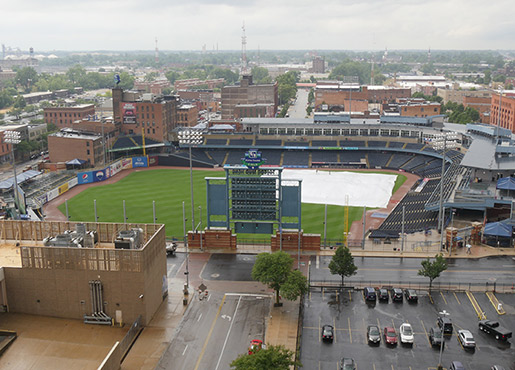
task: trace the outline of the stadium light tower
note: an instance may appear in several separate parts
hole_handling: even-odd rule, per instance
[[[17,185],[18,187],[15,162],[14,145],[21,143],[20,132],[13,130],[8,131],[4,131],[4,142],[11,144],[12,154],[13,168],[14,174],[13,193],[15,202],[15,206],[16,220],[18,217],[16,209],[19,205],[18,192]]]
[[[184,130],[179,132],[178,137],[180,146],[188,146],[189,152],[189,159],[190,181],[190,185],[191,207],[191,215],[192,231],[195,231],[194,202],[193,182],[192,169],[192,152],[191,150],[192,146],[201,144],[203,140],[201,132],[196,130]]]

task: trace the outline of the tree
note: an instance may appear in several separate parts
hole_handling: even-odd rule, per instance
[[[20,95],[18,95],[14,100],[13,104],[13,108],[22,110],[22,109],[26,107],[26,103],[24,97]]]
[[[329,269],[331,273],[335,275],[337,274],[341,276],[342,282],[342,288],[344,284],[344,277],[349,277],[356,274],[358,269],[354,262],[353,257],[348,247],[339,246],[341,247],[338,247],[329,264]]]
[[[23,88],[26,93],[30,92],[31,90],[32,85],[36,83],[38,79],[38,75],[35,69],[31,67],[23,67],[16,72],[15,82]]]
[[[441,273],[447,269],[447,262],[442,254],[438,254],[433,262],[428,258],[422,261],[421,264],[422,268],[418,271],[418,275],[428,277],[430,280],[430,285],[429,290],[431,290],[433,280],[439,277]]]
[[[281,288],[281,295],[288,300],[293,301],[302,295],[307,293],[308,289],[307,278],[303,275],[301,271],[297,270],[292,270],[288,275],[287,279]]]
[[[289,370],[291,366],[301,366],[300,362],[293,359],[294,352],[281,345],[277,346],[271,345],[251,355],[242,354],[230,364],[231,368],[235,370]]]
[[[269,75],[269,73],[267,69],[263,67],[259,67],[257,66],[252,68],[251,72],[253,80],[254,83],[258,84],[271,83],[272,79]]]
[[[307,283],[306,278],[302,279],[298,276],[299,272],[292,271],[293,260],[289,254],[282,251],[271,253],[262,253],[258,255],[251,274],[253,279],[267,285],[275,291],[277,305],[279,304],[280,292],[284,291],[285,299],[294,300],[301,294],[307,291]]]

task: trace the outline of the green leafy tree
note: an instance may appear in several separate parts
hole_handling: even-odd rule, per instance
[[[159,73],[154,71],[155,72],[150,72],[145,75],[144,80],[144,81],[148,82],[152,82],[153,81],[158,77],[159,77]]]
[[[21,86],[26,93],[28,93],[31,91],[32,85],[36,83],[38,79],[38,75],[35,69],[31,67],[23,67],[16,72],[15,82],[20,86]]]
[[[309,93],[308,94],[308,103],[310,104],[314,102],[315,98],[314,93],[314,89],[310,89]]]
[[[344,277],[348,277],[352,276],[356,274],[358,269],[354,262],[353,257],[348,247],[342,246],[338,247],[329,264],[329,269],[332,275],[340,275],[342,280],[341,279],[342,288],[344,284]]]
[[[438,254],[432,262],[429,258],[422,261],[421,264],[422,268],[418,271],[418,275],[428,277],[430,282],[429,290],[431,290],[433,280],[439,277],[442,272],[446,270],[448,266],[446,261],[442,254]]]
[[[175,71],[168,71],[165,73],[165,77],[169,80],[169,82],[173,85],[175,81],[180,79],[181,78],[181,74],[179,72]]]
[[[24,97],[20,95],[19,95],[14,99],[13,106],[16,109],[21,109],[21,110],[26,107],[26,103]]]
[[[79,64],[76,65],[68,69],[69,70],[65,73],[69,81],[75,86],[81,86],[84,81],[85,78],[87,73],[84,67]]]
[[[294,360],[294,352],[281,345],[277,346],[271,345],[251,355],[243,354],[238,356],[230,365],[231,369],[238,370],[289,370],[291,366],[301,366],[299,361]]]
[[[272,79],[269,75],[267,68],[257,66],[252,68],[251,72],[253,80],[254,83],[259,84],[271,83]]]
[[[258,255],[251,274],[253,279],[267,285],[275,291],[276,299],[276,304],[279,304],[280,292],[284,291],[284,295],[286,299],[295,299],[307,290],[307,283],[306,278],[302,279],[298,276],[300,272],[292,271],[293,260],[289,254],[285,252],[279,251],[272,253],[262,253]]]
[[[370,74],[371,72],[370,63],[366,62],[358,62],[347,59],[335,67],[329,75],[329,79],[343,80],[347,76],[358,76],[360,84],[368,83],[370,80]]]
[[[276,80],[278,84],[278,90],[279,104],[283,104],[287,103],[296,96],[297,88],[296,84],[300,78],[300,73],[296,71],[290,71],[286,73],[278,76]]]
[[[12,105],[14,101],[14,99],[7,89],[2,89],[0,92],[0,109],[3,109]]]

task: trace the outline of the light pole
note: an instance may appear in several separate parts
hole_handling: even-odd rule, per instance
[[[192,153],[191,149],[193,145],[198,145],[202,143],[202,133],[199,131],[189,130],[179,131],[179,143],[183,145],[187,145],[189,150],[189,159],[190,181],[190,185],[191,207],[191,214],[192,232],[195,228],[194,213],[194,197],[193,186],[192,163]]]
[[[200,250],[203,251],[203,242],[202,237],[203,239],[202,232],[202,208],[203,207],[199,206],[200,222],[199,221],[200,229]]]
[[[188,292],[189,286],[189,253],[188,242],[186,232],[186,225],[185,208],[185,204],[183,200],[182,204],[183,216],[183,226],[184,244],[186,248],[186,269],[185,273],[186,277],[186,284],[184,288],[184,294],[186,295],[190,293]]]
[[[13,167],[14,175],[13,192],[15,203],[15,215],[16,215],[15,219],[18,219],[17,207],[19,207],[18,190],[17,188],[18,184],[17,180],[15,160],[14,149],[14,145],[20,143],[21,140],[19,131],[12,130],[10,131],[4,131],[4,142],[11,144],[12,153]]]
[[[442,361],[442,356],[444,339],[443,328],[442,326],[441,335],[441,339],[440,348],[439,359],[438,370],[443,370]],[[446,310],[441,311],[443,312],[439,312],[439,314],[443,317],[450,315]]]

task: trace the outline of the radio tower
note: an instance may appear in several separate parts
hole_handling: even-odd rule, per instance
[[[157,36],[155,39],[155,63],[158,64],[159,62],[158,44]]]
[[[241,40],[242,38],[242,44],[241,69],[241,73],[242,75],[247,73],[247,64],[246,47],[247,41],[245,33],[245,25],[243,21],[242,31],[242,35]]]

